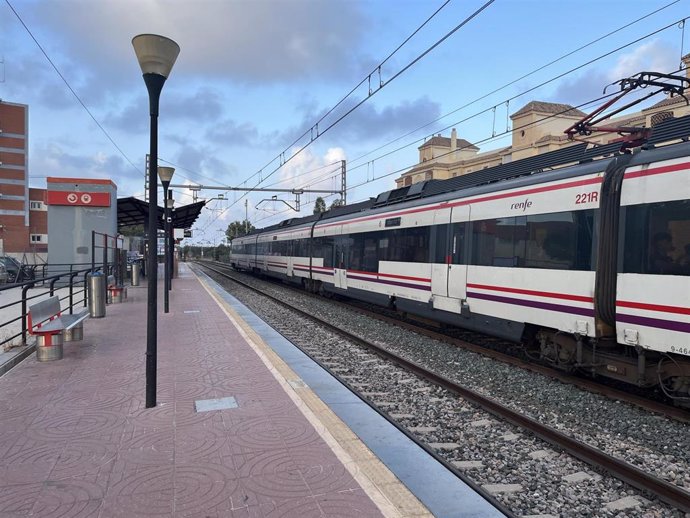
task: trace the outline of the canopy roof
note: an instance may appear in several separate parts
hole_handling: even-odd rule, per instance
[[[145,201],[132,197],[118,199],[117,211],[118,229],[125,227],[137,225],[142,225],[146,226],[148,223],[149,203]],[[202,201],[172,209],[172,220],[173,228],[190,229],[194,223],[205,205],[205,201]],[[158,229],[164,229],[163,221],[164,215],[164,209],[161,207],[157,207],[157,211]]]

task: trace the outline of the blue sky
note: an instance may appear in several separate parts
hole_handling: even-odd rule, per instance
[[[179,167],[173,182],[236,186],[257,184],[261,167],[262,186],[330,189],[340,185],[332,162],[347,159],[349,184],[348,202],[355,202],[393,188],[397,172],[415,164],[423,137],[457,127],[458,135],[474,143],[506,130],[506,118],[532,99],[577,104],[597,98],[607,83],[643,70],[677,70],[682,49],[690,53],[690,38],[682,41],[684,30],[676,25],[635,43],[631,42],[689,15],[688,0],[584,0],[577,2],[534,0],[498,0],[398,77],[388,80],[483,4],[486,0],[451,0],[430,22],[380,69],[385,87],[277,171],[279,154],[291,155],[296,148],[289,146],[371,71],[444,3],[439,0],[243,0],[9,0],[14,8],[89,109],[123,151],[121,155],[68,90],[4,0],[0,2],[0,99],[30,105],[29,169],[32,187],[45,187],[46,176],[111,178],[117,183],[119,196],[144,196],[143,168],[148,146],[148,116],[147,95],[130,41],[138,33],[159,33],[177,41],[182,51],[161,96],[159,157]],[[210,201],[197,223],[193,242],[219,242],[228,223],[245,217],[242,194],[224,193],[226,200]],[[271,193],[247,194],[250,221],[262,227],[296,215],[280,202],[260,202]],[[665,9],[463,109],[458,108],[634,20],[670,4]],[[507,107],[504,101],[622,46],[626,47],[511,101]],[[368,94],[368,85],[357,90],[343,106],[348,109]],[[175,189],[176,205],[191,203],[191,193],[187,189]],[[315,194],[301,196],[303,215],[312,211]],[[482,151],[510,144],[505,138],[479,144]],[[322,122],[320,131],[342,114],[342,107]],[[202,190],[200,198],[213,198],[224,191]],[[291,196],[279,196],[293,205]]]

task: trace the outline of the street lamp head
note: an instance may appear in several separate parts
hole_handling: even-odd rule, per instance
[[[172,167],[158,166],[158,175],[163,185],[166,190],[170,183],[174,174],[175,169]]]
[[[154,74],[162,76],[167,79],[180,51],[179,45],[171,39],[159,35],[149,34],[142,34],[136,36],[131,40],[143,74]]]

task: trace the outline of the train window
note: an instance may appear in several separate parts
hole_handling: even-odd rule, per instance
[[[430,246],[431,226],[397,229],[388,234],[390,238],[389,247],[389,261],[409,262],[428,263],[430,255]]]
[[[354,246],[354,239],[348,235],[340,236],[335,238],[335,257],[334,266],[337,268],[344,268],[355,269],[352,265],[352,254]]]
[[[431,247],[433,251],[432,260],[433,263],[442,264],[446,264],[448,261],[449,250],[448,249],[448,230],[451,225],[445,224],[441,225],[437,225],[431,228]]]
[[[369,272],[378,272],[378,259],[377,250],[378,240],[376,234],[378,233],[369,233],[364,235],[363,246],[363,252],[361,264],[361,270]]]
[[[524,262],[524,232],[526,225],[526,217],[521,216],[478,221],[472,223],[472,259],[471,264],[486,266],[492,266],[513,267],[520,266],[521,258]]]
[[[628,273],[635,273],[690,276],[690,200],[684,200],[631,206],[627,207],[625,213],[625,238],[623,256],[623,272]]]
[[[472,264],[488,266],[496,266],[575,270],[591,270],[594,233],[594,210],[578,211],[513,217],[472,222]]]
[[[573,212],[561,212],[563,213],[531,215],[527,217],[527,230],[525,267],[534,268],[560,269],[573,270],[577,259],[577,225],[575,220],[576,216]]]

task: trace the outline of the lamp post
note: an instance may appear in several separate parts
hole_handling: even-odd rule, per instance
[[[158,125],[159,103],[161,90],[176,60],[180,50],[179,46],[172,40],[162,36],[150,34],[142,34],[132,38],[132,44],[142,71],[144,81],[148,90],[150,110],[150,147],[149,180],[148,246],[149,250],[148,267],[147,331],[146,366],[146,408],[156,407],[157,334],[157,195]]]
[[[169,275],[167,282],[167,290],[172,291],[172,281],[174,269],[174,230],[172,213],[174,209],[174,204],[173,193],[169,189],[166,201],[166,208],[168,212],[169,225],[168,236]]]
[[[168,198],[169,186],[173,176],[175,169],[171,167],[161,167],[158,167],[158,175],[163,186],[164,194],[164,255],[164,313],[169,313],[169,283],[171,270],[169,253],[170,241],[169,237],[170,229],[170,210],[168,202]]]

